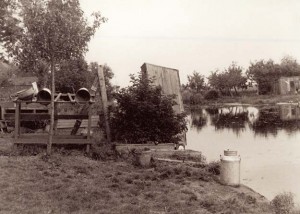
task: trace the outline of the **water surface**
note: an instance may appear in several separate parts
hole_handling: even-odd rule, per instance
[[[275,195],[284,192],[292,192],[295,196],[295,201],[300,205],[300,108],[296,105],[279,105],[258,108],[249,106],[231,106],[220,108],[209,108],[193,110],[189,116],[189,130],[187,134],[187,149],[191,149],[203,152],[208,161],[220,160],[220,156],[225,149],[237,150],[241,157],[241,183],[246,185],[265,196],[271,201]]]

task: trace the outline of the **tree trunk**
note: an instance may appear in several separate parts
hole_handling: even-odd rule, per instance
[[[234,89],[237,97],[238,93],[236,87],[234,87]]]
[[[228,91],[231,97],[233,97],[233,95],[230,88],[229,90],[228,88]]]

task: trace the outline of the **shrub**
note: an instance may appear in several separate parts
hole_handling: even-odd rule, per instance
[[[275,196],[273,200],[272,199],[271,204],[276,214],[287,214],[291,213],[294,207],[294,198],[292,193],[288,192],[284,192],[284,193],[279,194]]]
[[[140,73],[139,77],[131,76],[132,86],[125,88],[114,94],[117,104],[112,110],[111,119],[111,124],[113,135],[116,139],[115,140],[131,143],[146,143],[150,141],[168,143],[177,143],[180,139],[179,134],[186,130],[185,114],[175,114],[172,107],[175,103],[173,98],[175,97],[163,95],[161,87],[151,85],[152,81],[146,78],[143,78]]]
[[[189,90],[185,90],[181,92],[182,98],[183,103],[186,104],[190,104],[191,102],[191,98],[192,94]]]
[[[204,98],[207,100],[217,100],[215,99],[219,98],[219,94],[218,91],[214,90],[210,90],[205,94]]]
[[[200,93],[197,93],[193,94],[190,98],[190,104],[194,105],[201,104],[203,103],[203,99],[204,99],[202,94]]]

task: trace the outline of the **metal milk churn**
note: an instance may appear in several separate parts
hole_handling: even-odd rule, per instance
[[[240,156],[237,155],[237,151],[224,150],[224,156],[222,156],[220,155],[221,164],[220,173],[220,180],[222,184],[236,187],[240,185],[240,164],[241,160]]]

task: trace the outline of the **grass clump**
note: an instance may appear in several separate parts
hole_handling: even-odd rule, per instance
[[[292,193],[288,192],[283,192],[285,193],[281,193],[275,196],[271,203],[273,209],[276,214],[287,214],[292,213],[293,210],[295,205],[294,202],[294,197]]]
[[[211,163],[207,164],[206,169],[207,171],[215,175],[220,175],[220,168],[221,164],[220,166],[220,161],[212,161],[214,162],[209,162]]]

